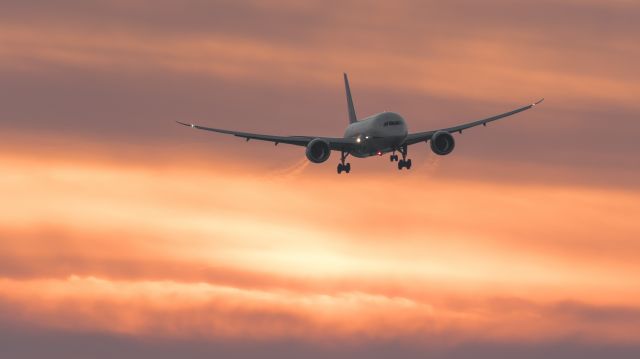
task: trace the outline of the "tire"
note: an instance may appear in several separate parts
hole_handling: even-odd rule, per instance
[[[402,160],[401,159],[398,163],[398,170],[402,170],[404,166],[404,161]]]
[[[338,164],[337,169],[337,173],[340,174],[341,174],[343,170],[343,166],[342,164]]]
[[[408,170],[411,169],[412,163],[411,159],[408,159],[406,162],[406,167]]]
[[[345,171],[347,174],[350,173],[351,167],[350,163],[347,163],[345,167]]]

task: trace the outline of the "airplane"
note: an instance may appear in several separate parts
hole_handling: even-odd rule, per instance
[[[350,173],[352,164],[346,162],[348,155],[363,158],[391,153],[390,162],[397,162],[398,170],[411,169],[412,165],[411,159],[407,159],[408,151],[408,146],[423,142],[429,142],[431,150],[436,154],[442,156],[450,154],[455,146],[453,134],[457,133],[461,134],[465,130],[507,117],[528,110],[541,103],[544,99],[505,113],[451,127],[422,132],[409,133],[405,119],[397,113],[391,112],[383,112],[358,120],[356,114],[349,84],[348,76],[344,72],[344,83],[346,93],[349,123],[343,137],[301,136],[278,136],[228,130],[208,127],[175,121],[180,124],[196,129],[210,131],[237,136],[249,140],[257,140],[273,142],[276,146],[281,143],[306,147],[306,158],[313,163],[322,163],[328,160],[332,150],[341,152],[340,161],[337,167],[337,173]],[[397,152],[401,153],[402,159],[398,158]]]

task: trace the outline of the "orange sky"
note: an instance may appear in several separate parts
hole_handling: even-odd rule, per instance
[[[287,342],[331,350],[334,357],[370,357],[376,350],[352,352],[353,345],[370,349],[381,343],[401,343],[419,354],[442,347],[446,357],[466,358],[477,352],[466,346],[487,343],[486,357],[511,357],[495,347],[569,345],[574,356],[597,355],[591,347],[631,348],[625,355],[640,354],[640,213],[638,123],[638,6],[632,1],[573,1],[520,4],[498,0],[478,3],[459,0],[443,3],[406,0],[372,5],[353,0],[330,5],[319,1],[176,2],[108,1],[93,3],[65,0],[55,6],[30,1],[6,6],[0,17],[0,262],[0,336],[12,338],[0,343],[17,357],[29,357],[19,343],[45,340],[37,335],[60,335],[53,347],[73,347],[79,334],[130,340],[197,341],[205,354],[208,343],[230,343],[229,354],[249,343],[270,343],[283,358],[311,355],[314,349],[288,349]],[[414,131],[430,129],[509,110],[544,96],[545,104],[511,119],[460,135],[453,155],[437,158],[421,143],[410,150],[415,164],[411,171],[396,171],[386,158],[351,161],[354,169],[348,176],[335,176],[336,153],[323,165],[308,164],[302,148],[250,142],[179,128],[173,120],[272,134],[339,135],[347,123],[340,74],[348,70],[359,116],[385,110],[400,111]],[[158,357],[150,352],[134,353],[119,341],[123,356]],[[394,345],[388,355],[412,357]],[[56,350],[52,357],[70,357]]]
[[[640,273],[637,218],[640,213],[640,197],[635,191],[544,185],[493,184],[488,182],[446,181],[430,178],[428,164],[409,175],[396,173],[363,175],[355,181],[336,182],[334,173],[313,172],[303,161],[272,172],[258,173],[250,169],[201,169],[193,163],[165,162],[161,167],[139,163],[113,163],[75,158],[64,160],[56,154],[42,154],[37,158],[15,154],[1,157],[2,166],[13,170],[2,177],[3,209],[1,218],[4,278],[0,282],[3,301],[17,312],[11,317],[47,327],[95,330],[141,335],[288,338],[349,341],[362,337],[426,337],[447,333],[451,342],[474,338],[538,341],[560,336],[576,335],[607,341],[637,341],[637,321],[618,316],[617,311],[636,311],[640,290],[635,274]],[[593,321],[588,313],[606,310],[602,321]],[[401,211],[387,208],[402,202]]]

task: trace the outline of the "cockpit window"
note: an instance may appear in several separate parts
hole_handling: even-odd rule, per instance
[[[403,122],[399,121],[387,121],[384,123],[384,127],[400,125]]]

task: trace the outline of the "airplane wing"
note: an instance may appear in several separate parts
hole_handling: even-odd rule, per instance
[[[476,126],[482,125],[486,126],[487,123],[501,119],[530,109],[544,101],[544,99],[540,99],[540,100],[532,104],[507,112],[487,118],[451,127],[438,130],[414,133],[409,134],[403,144],[410,145],[429,140],[433,135],[435,133],[439,131],[451,133],[457,132],[462,133],[462,131]]]
[[[304,136],[278,136],[252,133],[235,131],[213,128],[180,122],[181,121],[175,121],[179,124],[196,129],[209,131],[232,135],[246,139],[248,141],[252,139],[257,140],[272,142],[276,144],[282,143],[301,146],[305,146],[314,139],[319,138],[328,142],[332,150],[348,151],[357,144],[356,139],[324,137]]]

